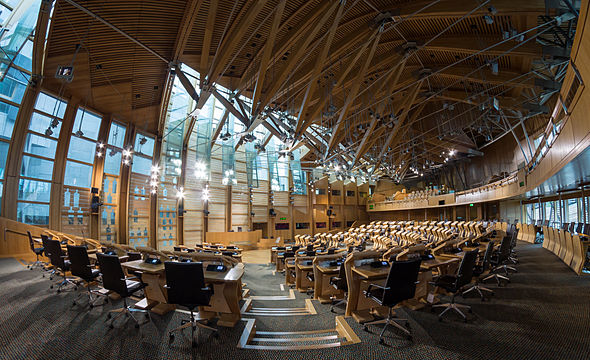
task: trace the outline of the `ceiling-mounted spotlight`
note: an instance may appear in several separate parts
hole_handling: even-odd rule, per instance
[[[220,138],[222,141],[226,141],[230,139],[232,135],[228,132],[225,133],[221,135],[220,134]]]

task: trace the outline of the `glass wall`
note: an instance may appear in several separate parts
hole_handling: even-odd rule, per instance
[[[113,121],[110,126],[107,142],[99,151],[101,151],[101,156],[104,157],[103,184],[101,191],[101,199],[103,203],[100,216],[100,226],[99,236],[100,240],[116,243],[118,242],[118,209],[120,189],[120,175],[122,160],[122,154],[126,130],[126,126]]]
[[[51,95],[41,92],[37,98],[29,124],[22,160],[20,172],[17,211],[17,221],[37,225],[49,225],[49,206],[51,194],[53,167],[58,138],[60,133],[62,121],[66,107],[66,102]]]
[[[63,205],[61,213],[61,230],[67,233],[84,236],[88,236],[90,232],[90,209],[93,169],[98,137],[103,117],[80,106],[76,113],[68,150],[63,185]]]
[[[131,166],[129,183],[128,216],[128,239],[129,245],[136,246],[149,246],[150,226],[150,179],[155,142],[155,138],[141,133],[136,133],[134,141],[133,154],[133,158],[130,165],[123,160],[123,166]],[[122,151],[130,151],[126,149]]]

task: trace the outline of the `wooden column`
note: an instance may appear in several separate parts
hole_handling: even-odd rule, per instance
[[[112,119],[111,115],[104,115],[98,137],[98,141],[105,145],[102,150],[103,156],[95,158],[93,169],[92,187],[99,189],[99,193],[102,189],[103,180],[104,174],[104,167],[105,157],[107,154],[106,147],[110,126]],[[100,209],[98,213],[91,213],[90,218],[90,237],[98,240],[100,231]],[[93,195],[91,194],[91,200]]]
[[[74,124],[76,112],[79,104],[79,99],[73,97],[68,103],[65,112],[58,140],[55,157],[53,170],[50,203],[49,228],[54,230],[61,231],[61,211],[63,196],[63,180],[65,172],[66,161],[72,130]]]
[[[119,219],[118,224],[118,242],[121,244],[128,244],[128,236],[129,200],[128,198],[129,194],[129,187],[131,170],[131,166],[122,166],[120,173],[120,187],[118,204],[119,208],[118,215]],[[135,126],[130,123],[126,132],[123,147],[127,148],[133,144],[133,140],[135,136]]]
[[[158,194],[152,194],[150,200],[150,215],[149,222],[150,226],[149,241],[149,246],[157,250],[158,224]],[[158,135],[155,144],[154,154],[152,164],[153,166],[160,165],[161,158],[162,144],[162,139],[161,135]]]
[[[178,211],[177,218],[177,245],[184,245],[184,216],[185,212],[184,207],[184,197],[177,200],[177,207]],[[188,148],[188,144],[183,144],[183,147],[181,157],[181,174],[178,183],[179,187],[185,188],[187,166]],[[190,134],[186,134],[185,136],[190,136]]]

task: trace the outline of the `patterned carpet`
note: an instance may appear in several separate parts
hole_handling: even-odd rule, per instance
[[[394,331],[386,332],[386,346],[378,345],[377,340],[379,328],[372,327],[373,334],[365,332],[353,319],[346,319],[361,340],[360,344],[320,350],[294,351],[261,351],[237,349],[236,345],[244,327],[244,321],[232,329],[220,327],[220,338],[209,337],[205,332],[199,335],[197,348],[191,348],[189,331],[177,337],[175,342],[169,347],[167,331],[179,325],[184,314],[173,312],[164,316],[152,315],[152,321],[136,330],[131,323],[117,322],[111,331],[105,323],[107,310],[121,306],[118,302],[89,310],[71,306],[71,301],[77,295],[72,291],[57,293],[49,288],[50,280],[41,277],[40,272],[28,270],[16,259],[0,259],[0,359],[274,359],[542,359],[589,359],[590,350],[590,277],[575,275],[556,257],[538,245],[520,244],[517,248],[520,260],[519,273],[511,275],[512,282],[506,287],[489,286],[497,292],[491,301],[483,303],[475,298],[463,299],[458,297],[458,302],[472,304],[474,314],[466,324],[451,315],[442,324],[428,308],[418,311],[400,311],[400,316],[411,319],[414,341],[410,342],[397,337]],[[257,330],[262,331],[295,331],[334,328],[334,315],[329,311],[330,306],[313,302],[318,314],[310,316],[276,317],[257,317]],[[272,266],[248,263],[244,280],[254,295],[287,295],[278,285],[285,279],[281,274],[272,275]],[[297,299],[292,301],[253,301],[255,307],[302,307],[307,295],[296,293]]]

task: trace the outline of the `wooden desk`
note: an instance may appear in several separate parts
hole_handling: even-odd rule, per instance
[[[391,267],[386,266],[378,268],[371,267],[370,265],[354,265],[354,263],[348,263],[348,258],[345,264],[351,266],[350,277],[347,276],[349,291],[346,312],[346,316],[352,316],[357,322],[362,323],[373,320],[375,315],[386,318],[389,308],[380,306],[370,298],[366,298],[363,293],[368,287],[372,283],[384,285]],[[433,259],[424,261],[421,265],[421,270],[418,276],[418,282],[414,298],[405,302],[405,305],[413,309],[418,309],[425,305],[429,287],[429,283],[432,279],[432,269],[447,265],[459,260],[455,259],[447,259],[441,260]]]
[[[296,276],[295,281],[296,289],[300,292],[307,292],[308,289],[314,287],[314,282],[309,281],[307,278],[307,273],[313,273],[313,261],[314,257],[304,256],[306,257],[299,257],[295,259],[295,270]]]
[[[199,314],[201,318],[210,319],[214,317],[219,317],[217,324],[218,326],[233,327],[241,319],[239,301],[242,297],[241,280],[244,273],[244,267],[241,263],[230,269],[224,272],[206,271],[205,268],[209,264],[203,261],[203,266],[205,282],[213,287],[214,295],[211,297],[210,306],[199,307]],[[164,270],[164,264],[159,264],[155,265],[146,263],[142,260],[138,260],[122,263],[122,267],[127,271],[142,271],[142,281],[148,285],[144,290],[146,298],[136,304],[136,307],[148,309],[158,314],[162,315],[170,311],[175,309],[175,305],[167,303],[167,292],[164,286],[166,282]]]
[[[342,256],[337,254],[330,255],[318,256],[314,259],[314,299],[318,300],[322,303],[331,303],[333,298],[340,299],[344,297],[344,292],[336,289],[330,285],[330,278],[339,274],[340,266],[330,266],[331,262],[336,261],[342,258]]]
[[[90,253],[89,252],[88,257],[91,263],[96,263],[97,261],[97,257],[96,253]],[[124,256],[119,256],[119,259],[121,263],[127,262],[129,258],[129,256],[127,255],[122,255]]]
[[[286,260],[283,257],[282,261],[284,265],[285,275],[285,283],[288,287],[289,286],[295,285],[296,280],[295,269],[295,261],[294,257],[291,257]],[[277,260],[281,260],[280,256]]]

